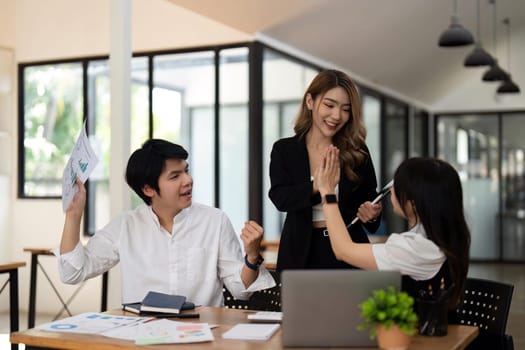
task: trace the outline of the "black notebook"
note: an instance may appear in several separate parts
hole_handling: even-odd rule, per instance
[[[157,315],[163,313],[161,312],[152,312],[142,311],[141,308],[142,303],[140,302],[137,302],[133,303],[128,303],[122,304],[122,308],[123,310],[137,314],[148,316],[149,315]],[[185,301],[181,309],[181,311],[187,310],[191,310],[195,309],[195,305],[193,302]],[[178,315],[175,313],[166,313],[166,315]]]
[[[123,304],[123,308],[124,310],[140,314],[148,312],[157,313],[167,313],[178,314],[182,309],[183,311],[186,301],[186,296],[174,295],[151,291],[143,298],[142,302]],[[195,308],[192,303],[187,303],[186,308],[187,309]]]

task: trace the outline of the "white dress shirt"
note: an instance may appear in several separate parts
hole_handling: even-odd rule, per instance
[[[436,244],[427,238],[425,231],[422,225],[418,224],[407,232],[391,234],[385,243],[373,244],[372,249],[376,262],[378,270],[391,270],[400,271],[402,275],[407,275],[416,280],[425,280],[430,279],[437,274],[446,258],[445,254],[441,250]]]
[[[55,249],[60,276],[64,283],[75,284],[103,273],[120,262],[122,279],[122,303],[140,302],[148,291],[154,291],[187,296],[187,300],[199,305],[214,306],[223,306],[222,283],[238,299],[248,299],[252,292],[274,286],[275,282],[268,271],[261,265],[258,277],[249,287],[245,288],[240,276],[244,262],[238,238],[228,217],[219,209],[195,203],[175,216],[172,234],[168,233],[160,224],[151,207],[144,204],[131,211],[126,212],[113,220],[91,237],[85,247],[80,243],[70,252],[61,255],[59,249]]]

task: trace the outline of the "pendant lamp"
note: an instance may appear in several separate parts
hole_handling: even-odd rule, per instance
[[[494,58],[494,62],[486,72],[482,75],[482,81],[489,82],[499,81],[503,81],[507,78],[508,74],[499,66],[496,58]],[[495,0],[490,1],[493,5],[493,49],[495,53],[497,49],[496,40],[497,17],[496,6]]]
[[[520,89],[518,85],[513,82],[510,75],[509,75],[507,80],[506,80],[498,87],[497,92],[498,93],[520,93]]]
[[[440,35],[438,43],[439,47],[452,47],[465,46],[473,44],[474,40],[472,34],[465,28],[459,23],[459,18],[457,14],[457,0],[454,0],[454,12],[451,18],[451,23],[448,29],[447,29]]]
[[[483,74],[482,79],[483,81],[488,82],[503,81],[507,78],[508,74],[500,67],[496,59],[495,59],[493,65]]]
[[[477,39],[475,43],[475,47],[473,51],[466,57],[464,62],[464,66],[469,67],[489,66],[494,64],[494,60],[488,52],[484,50],[481,44],[480,27],[480,0],[477,0],[477,28],[476,37]]]
[[[520,93],[520,89],[518,85],[513,82],[509,73],[506,78],[501,85],[497,88],[497,93]],[[510,45],[511,47],[510,38],[510,19],[506,17],[503,21],[507,28],[507,56],[508,64],[507,68],[510,72],[510,62],[511,52]]]

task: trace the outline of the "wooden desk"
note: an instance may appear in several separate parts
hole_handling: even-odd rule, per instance
[[[37,275],[38,267],[39,266],[62,304],[62,308],[55,319],[61,315],[64,310],[71,316],[71,313],[67,307],[70,302],[76,294],[75,292],[67,301],[64,301],[43,267],[39,262],[39,256],[54,256],[51,248],[23,248],[24,252],[29,252],[31,255],[30,280],[30,289],[28,315],[28,328],[32,328],[35,324],[36,302]],[[108,274],[107,272],[102,275],[102,286],[101,307],[101,311],[107,311],[107,298],[108,278]]]
[[[192,319],[185,322],[205,322],[220,325],[212,330],[215,340],[207,343],[161,345],[149,345],[146,349],[189,348],[197,349],[252,350],[264,349],[269,350],[278,350],[283,349],[280,330],[268,341],[248,341],[223,339],[222,334],[236,324],[247,322],[246,317],[249,311],[211,307],[200,307],[196,309],[201,315],[200,320]],[[145,349],[145,346],[135,346],[133,342],[124,340],[92,335],[50,332],[33,329],[10,334],[11,343],[25,343],[27,350],[38,348],[107,350],[126,349]],[[437,337],[415,336],[409,350],[461,350],[478,335],[478,327],[451,325],[447,336]],[[119,315],[132,315],[120,310],[115,310],[108,313]],[[351,350],[358,350],[356,347]]]
[[[7,273],[9,274],[9,278],[2,288],[0,288],[0,293],[2,292],[8,282],[9,282],[10,309],[10,332],[15,332],[19,330],[19,306],[18,283],[18,268],[26,265],[26,262],[11,262],[9,263],[0,263],[0,274]],[[11,349],[14,350],[18,349],[18,344],[11,344]]]

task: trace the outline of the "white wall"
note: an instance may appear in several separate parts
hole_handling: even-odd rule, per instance
[[[48,0],[44,1],[22,0],[0,0],[0,47],[13,47],[15,63],[109,54],[110,36],[110,2],[106,0]],[[20,270],[20,305],[22,310],[27,310],[29,294],[29,270],[30,256],[22,250],[26,247],[55,247],[59,243],[63,221],[63,215],[60,200],[36,200],[18,199],[16,190],[17,168],[17,98],[14,92],[10,96],[11,105],[8,122],[0,124],[9,135],[10,163],[10,192],[7,200],[12,216],[9,220],[0,216],[0,229],[8,226],[8,237],[0,235],[0,244],[9,240],[8,254],[2,253],[0,258],[13,261],[26,261],[27,267]],[[163,0],[132,0],[132,48],[133,52],[248,41],[254,39],[245,34],[180,8]],[[75,313],[98,310],[100,303],[100,277],[87,283],[72,304],[71,311]],[[60,309],[60,304],[42,273],[38,274],[37,311],[55,313]],[[77,286],[65,286],[58,280],[55,257],[42,256],[41,261],[51,278],[56,281],[60,291],[66,299],[74,292]],[[118,271],[110,274],[110,307],[120,307],[120,283]],[[8,302],[3,295],[0,301],[0,311],[8,309]],[[12,66],[12,76],[16,77],[16,67]],[[13,89],[16,93],[16,78]]]
[[[12,243],[10,212],[11,214],[11,181],[12,177],[11,170],[11,164],[12,144],[14,139],[11,128],[11,118],[13,106],[11,102],[14,100],[14,88],[13,84],[14,76],[14,57],[15,35],[14,1],[10,0],[0,0],[0,110],[0,262],[6,262],[11,261],[11,241]],[[8,309],[9,299],[8,288],[0,296],[0,311]],[[9,275],[3,274],[0,277],[0,285],[2,285]]]

